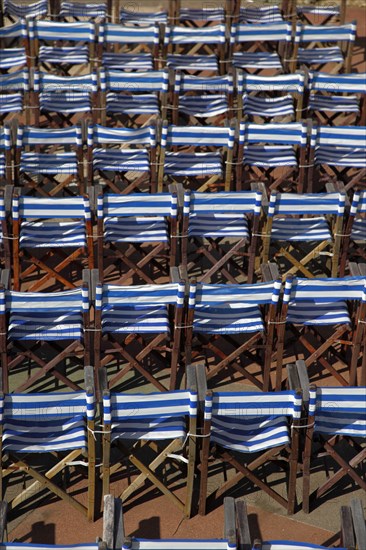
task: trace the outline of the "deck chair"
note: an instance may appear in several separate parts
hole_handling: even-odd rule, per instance
[[[40,128],[20,125],[17,130],[15,156],[15,182],[22,187],[22,192],[29,194],[37,193],[42,196],[53,196],[62,194],[71,195],[78,195],[84,192],[84,184],[82,142],[81,126],[72,126],[60,129]]]
[[[304,25],[297,22],[294,45],[292,55],[288,62],[288,68],[289,72],[294,72],[297,66],[308,66],[321,72],[328,64],[332,65],[331,73],[336,73],[340,72],[351,73],[352,54],[353,46],[356,36],[356,22],[340,25]]]
[[[320,190],[324,188],[324,183],[331,181],[340,181],[344,183],[346,192],[358,186],[366,187],[366,160],[365,156],[366,150],[366,127],[354,126],[318,126],[312,128],[310,145],[309,160],[309,168],[307,177],[309,190]]]
[[[145,283],[152,284],[161,276],[169,276],[170,267],[175,266],[177,253],[177,197],[175,193],[154,194],[146,193],[133,193],[126,195],[116,195],[108,194],[98,196],[97,200],[98,246],[98,267],[101,280],[113,280],[119,284],[127,284],[131,279],[136,283]]]
[[[0,419],[1,455],[1,493],[4,494],[7,480],[19,478],[19,472],[22,472],[33,481],[8,503],[9,510],[14,510],[39,493],[48,490],[86,516],[89,521],[94,521],[95,489],[95,456],[94,423],[95,411],[92,367],[87,367],[85,377],[86,389],[72,392],[24,393],[0,393],[1,415]],[[86,494],[82,502],[63,487],[59,482],[63,477],[80,482],[80,474],[76,475],[78,470],[87,481]],[[76,465],[85,468],[70,472]],[[87,456],[87,462],[83,457]]]
[[[31,50],[34,58],[34,66],[41,70],[48,72],[56,72],[62,75],[71,75],[71,68],[73,76],[77,76],[80,72],[86,68],[91,72],[93,68],[94,50],[96,34],[95,24],[91,22],[79,22],[73,23],[45,20],[37,20],[29,19],[28,24]]]
[[[108,123],[115,125],[116,121],[121,120],[123,126],[128,125],[146,126],[152,118],[160,117],[165,118],[166,114],[169,80],[167,71],[137,71],[129,72],[125,71],[105,70],[101,67],[100,72],[100,115],[102,124],[106,126],[108,118]]]
[[[270,122],[275,119],[281,122],[292,121],[300,121],[303,115],[303,101],[305,74],[299,71],[294,74],[289,74],[269,76],[265,76],[253,75],[243,71],[237,70],[238,112],[238,116],[252,122],[257,121],[258,117],[260,122]]]
[[[312,386],[308,389],[310,398],[303,461],[303,511],[308,514],[311,508],[324,498],[331,498],[332,490],[335,486],[338,491],[351,481],[352,487],[358,486],[365,491],[366,487],[363,464],[366,456],[366,452],[363,445],[366,433],[366,419],[365,415],[366,405],[366,387],[326,387],[322,388]],[[314,491],[310,494],[313,486],[311,472],[323,470],[325,465],[326,471],[326,480],[319,486],[318,481]],[[349,476],[346,481],[344,476]]]
[[[122,502],[126,501],[139,490],[146,488],[146,480],[156,489],[167,496],[167,505],[175,505],[189,519],[191,512],[196,450],[197,408],[197,388],[159,393],[123,393],[109,392],[105,386],[103,390],[103,456],[102,475],[104,496],[110,492],[110,479],[112,474],[124,471],[126,477],[126,461],[129,483],[121,495]],[[175,488],[182,483],[182,463],[187,464],[184,475],[185,496],[177,496]],[[162,469],[170,464],[171,476],[162,478]],[[133,474],[137,474],[132,481],[128,466],[134,466]]]
[[[334,278],[338,274],[342,237],[343,220],[345,205],[345,194],[341,192],[296,194],[292,193],[281,193],[271,192],[267,221],[263,234],[263,263],[267,262],[269,258],[279,260],[283,274],[283,280],[289,275],[299,273],[309,278],[313,278],[325,272],[329,273]],[[332,259],[328,262],[321,261],[324,254]],[[273,244],[274,249],[270,251]]]
[[[303,193],[305,182],[305,167],[307,136],[307,126],[301,122],[256,124],[242,121],[240,125],[238,151],[236,169],[236,187],[238,191],[249,187],[248,183],[252,181],[259,182],[264,180],[269,193],[273,191],[294,191],[298,193]]]
[[[82,366],[90,364],[90,336],[88,287],[85,285],[76,289],[58,292],[21,292],[5,290],[3,286],[0,292],[2,303],[0,319],[1,327],[1,365],[3,372],[5,391],[9,391],[9,382],[16,386],[13,391],[20,392],[36,387],[43,388],[47,382],[47,376],[53,375],[55,380],[74,390],[79,389],[79,373]]]
[[[12,149],[13,143],[11,129],[9,125],[5,124],[4,126],[0,126],[0,183],[2,186],[13,181],[13,166]]]
[[[27,25],[25,19],[21,19],[11,25],[9,25],[0,27],[0,69],[2,72],[15,67],[20,69],[30,65],[30,55],[29,44],[27,36]]]
[[[207,498],[216,502],[230,489],[238,490],[238,484],[244,479],[252,484],[246,490],[260,489],[286,509],[288,514],[294,514],[296,495],[296,480],[299,446],[299,429],[302,402],[301,391],[289,391],[273,393],[251,392],[209,392],[205,396],[200,481],[200,494],[199,513],[204,515],[206,510],[207,488],[210,470],[208,462],[212,452],[223,463],[233,467],[236,472],[229,479],[226,475],[224,483],[215,483],[218,488]],[[286,473],[287,485],[287,498],[279,494],[271,485],[271,475],[268,466],[274,465],[274,461],[278,467],[282,463]]]
[[[0,121],[2,125],[6,121],[10,122],[11,119],[24,113],[25,118],[28,124],[30,122],[29,97],[29,75],[27,69],[23,69],[21,70],[17,70],[11,73],[4,74],[0,74]]]
[[[171,180],[175,183],[186,183],[189,188],[199,191],[216,190],[222,188],[226,191],[230,191],[233,159],[233,152],[235,140],[235,130],[234,125],[224,127],[218,126],[179,126],[169,125],[165,121],[162,128],[158,178],[158,192],[162,191],[164,186]]]
[[[95,357],[94,362],[97,369],[101,366],[109,365],[111,373],[108,386],[112,388],[132,371],[134,377],[141,376],[160,391],[168,390],[162,382],[166,374],[162,369],[168,369],[169,387],[172,390],[176,388],[184,299],[184,283],[167,283],[150,285],[133,285],[127,286],[108,284],[98,284],[96,288],[95,335]]]
[[[2,3],[3,16],[9,19],[10,23],[15,23],[19,19],[25,19],[39,17],[43,17],[47,15],[48,9],[48,0],[37,0],[28,4],[18,0],[4,0],[0,3]]]
[[[274,333],[274,322],[276,315],[281,284],[279,280],[266,283],[249,284],[221,284],[217,285],[192,282],[190,288],[190,292],[185,343],[186,347],[186,364],[203,358],[208,367],[207,380],[211,379],[222,371],[230,367],[244,378],[261,390],[268,391],[270,384],[270,372]],[[259,349],[263,350],[261,357],[256,353]]]
[[[100,181],[113,192],[127,194],[133,191],[147,191],[156,192],[156,129],[153,123],[149,127],[131,128],[114,128],[98,125],[89,125],[87,142],[88,178],[88,182],[96,182],[96,175],[99,175]]]
[[[56,288],[67,289],[74,289],[80,282],[83,266],[94,269],[93,237],[89,196],[79,196],[64,198],[52,198],[21,196],[14,195],[12,203],[13,246],[13,271],[14,277],[13,286],[18,292],[25,283],[27,290],[34,292],[48,288],[56,283]]]
[[[85,3],[65,0],[62,0],[58,18],[69,21],[77,21],[77,22],[96,19],[103,20],[108,16],[108,8],[107,3],[98,1]]]
[[[225,74],[226,72],[224,65],[225,41],[225,26],[222,22],[221,24],[205,27],[189,27],[181,25],[167,26],[165,30],[163,55],[163,59],[166,59],[166,66],[173,71],[180,70],[202,74],[202,71],[208,71],[215,74]]]
[[[189,274],[199,266],[203,272],[199,278],[199,282],[208,282],[217,277],[233,284],[238,282],[237,276],[249,283],[253,282],[259,225],[262,203],[262,194],[261,190],[236,193],[198,193],[189,191],[185,191],[181,248],[182,252],[181,262]],[[204,268],[203,261],[208,262],[208,268]],[[246,256],[248,261],[243,261]]]
[[[353,198],[350,211],[345,230],[342,245],[342,251],[340,263],[340,276],[344,276],[347,262],[347,260],[353,259],[353,257],[360,257],[366,260],[366,252],[365,248],[366,236],[366,190],[356,189]]]
[[[231,120],[233,113],[233,99],[234,93],[233,78],[232,74],[220,76],[203,77],[186,74],[176,70],[173,91],[172,118],[173,124],[179,125],[181,116],[187,123],[200,124],[206,124],[209,122],[214,125],[219,124],[221,120]],[[207,118],[211,120],[206,121]]]
[[[112,70],[121,70],[148,71],[159,68],[157,63],[160,39],[160,29],[158,25],[153,23],[148,26],[131,26],[123,24],[105,23],[99,26],[98,47],[98,56],[99,62],[105,69]]]
[[[319,124],[336,126],[341,125],[358,124],[366,126],[366,73],[355,73],[334,75],[320,72],[310,72],[308,82],[309,97],[307,108],[308,112],[318,120]]]
[[[325,370],[342,386],[355,385],[357,378],[357,369],[364,346],[365,332],[364,327],[366,312],[366,298],[365,289],[366,277],[362,277],[305,279],[301,278],[288,278],[286,281],[283,301],[277,333],[277,361],[276,388],[281,388],[282,368],[284,357],[284,349],[291,350],[290,346],[291,338],[285,338],[287,327],[294,336],[295,353],[298,358],[302,353],[306,369],[311,368],[315,363],[318,379]],[[361,373],[361,377],[365,378],[365,373]]]
[[[96,73],[87,74],[80,76],[62,76],[36,71],[34,73],[34,88],[32,107],[34,110],[34,124],[38,127],[41,123],[41,114],[45,115],[45,121],[48,126],[61,127],[72,125],[80,122],[80,119],[88,117],[96,121],[97,89],[97,77]]]
[[[254,74],[258,74],[265,70],[271,70],[274,74],[283,72],[284,65],[283,64],[287,54],[288,45],[291,41],[291,24],[284,21],[277,23],[251,24],[233,23],[230,34],[230,57],[233,67],[243,69],[247,72],[254,72]]]

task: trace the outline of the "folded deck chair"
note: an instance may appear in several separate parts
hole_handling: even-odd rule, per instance
[[[1,366],[3,370],[5,392],[15,385],[15,391],[20,392],[36,387],[43,387],[49,375],[53,376],[52,381],[60,383],[74,390],[80,389],[80,367],[90,364],[89,299],[88,287],[84,284],[81,288],[59,292],[20,292],[4,289],[3,284],[0,292],[1,306],[0,316],[1,330]]]
[[[149,381],[157,390],[165,392],[167,388],[164,378],[168,377],[170,390],[176,389],[180,351],[180,344],[184,298],[184,282],[177,283],[134,285],[127,286],[108,284],[98,284],[96,288],[95,317],[95,365],[98,371],[100,366],[109,366],[109,384],[112,389],[117,383],[126,383],[126,375],[140,376]]]
[[[132,496],[148,482],[156,489],[168,497],[167,504],[176,505],[186,517],[190,517],[191,512],[196,450],[197,404],[197,392],[195,388],[161,393],[121,393],[109,392],[105,386],[103,390],[103,462],[102,471],[104,496],[110,492],[110,480],[112,473],[127,473],[129,481],[121,496],[123,503]],[[170,462],[173,479],[162,478],[162,468]],[[135,468],[133,480],[126,470],[126,459]],[[182,497],[176,494],[176,489],[183,481],[186,494]],[[186,473],[182,472],[181,464],[186,464]]]
[[[18,493],[8,504],[9,510],[16,508],[39,492],[48,490],[85,515],[91,522],[94,518],[95,494],[95,442],[93,433],[95,412],[94,398],[93,371],[92,367],[86,367],[85,372],[86,390],[70,392],[28,393],[1,393],[0,402],[1,474],[1,498],[6,497],[5,487],[8,478],[18,477],[17,472],[24,472],[34,481]],[[83,475],[87,481],[86,497],[83,503],[60,485],[59,477],[64,471],[73,466],[81,466]],[[53,467],[46,466],[47,456]],[[42,459],[40,468],[38,456]]]

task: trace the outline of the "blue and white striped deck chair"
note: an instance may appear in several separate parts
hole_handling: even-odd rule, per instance
[[[336,73],[341,71],[347,73],[351,73],[352,54],[353,46],[356,36],[356,22],[340,25],[304,25],[299,22],[296,26],[296,31],[293,50],[291,58],[288,62],[288,68],[289,72],[294,72],[297,66],[305,65],[321,71],[329,64],[332,66],[331,72]]]
[[[124,473],[130,481],[128,486],[121,495],[123,503],[148,481],[156,489],[167,497],[166,505],[176,505],[185,517],[190,517],[191,512],[196,450],[197,418],[197,392],[194,387],[186,390],[168,391],[161,393],[116,393],[103,389],[103,462],[102,471],[104,496],[110,493],[110,479],[112,466],[114,473]],[[130,474],[126,470],[126,461],[133,465],[138,474],[131,483]],[[167,475],[162,476],[162,469],[170,463],[173,480]],[[183,484],[186,488],[184,497],[178,496],[175,489]],[[186,465],[186,474],[182,474],[181,465],[183,461]],[[114,459],[110,451],[115,449],[117,453]],[[144,451],[139,453],[142,445]]]
[[[304,188],[307,135],[307,127],[303,122],[273,123],[258,124],[254,123],[241,121],[240,126],[236,173],[236,179],[237,191],[249,187],[248,182],[253,181],[257,182],[264,181],[269,192],[274,190],[302,192]]]
[[[97,99],[97,77],[96,73],[87,74],[80,76],[62,76],[36,71],[34,71],[34,100],[35,111],[34,123],[38,126],[40,123],[40,115],[44,114],[48,123],[52,126],[60,127],[74,124],[76,123],[75,116],[79,114],[84,117],[96,118],[95,110]],[[79,122],[81,117],[77,117]]]
[[[117,367],[117,371],[110,377],[109,384],[111,388],[131,371],[135,371],[135,376],[142,377],[152,384],[160,391],[166,391],[164,378],[168,377],[170,389],[176,389],[184,299],[185,285],[180,283],[133,285],[127,286],[108,284],[98,284],[96,289],[95,338],[95,367],[108,365]],[[102,349],[101,336],[106,341],[107,349]]]
[[[198,193],[189,191],[185,192],[184,201],[182,239],[181,249],[182,253],[181,261],[189,273],[198,266],[202,267],[203,273],[199,278],[200,282],[212,282],[212,277],[221,279],[234,284],[238,282],[237,276],[249,283],[253,283],[255,258],[257,247],[257,239],[262,203],[262,191],[252,191],[221,193]],[[203,267],[207,261],[209,267]],[[243,260],[247,255],[247,261]],[[205,246],[204,240],[208,242]]]
[[[98,1],[85,3],[65,0],[62,0],[58,17],[65,20],[78,21],[90,20],[95,19],[105,19],[108,15],[108,8],[107,3]]]
[[[148,71],[159,68],[157,63],[160,39],[160,29],[158,25],[153,23],[148,26],[131,26],[122,24],[106,23],[99,26],[98,47],[98,57],[102,66],[106,69],[141,71]]]
[[[3,193],[1,193],[0,196],[0,266],[10,270],[11,266],[11,254],[10,239],[8,238],[7,215]]]
[[[13,178],[13,170],[12,145],[12,137],[10,125],[6,124],[4,126],[0,126],[0,183],[3,184],[12,182]]]
[[[201,124],[206,122],[204,119],[208,118],[217,125],[222,119],[227,120],[231,120],[233,113],[233,99],[234,93],[233,78],[232,74],[218,76],[204,77],[186,74],[176,70],[175,76],[172,111],[172,118],[173,124],[179,124],[180,115],[183,114],[188,123],[192,120],[193,124]]]
[[[79,373],[82,366],[90,364],[89,323],[89,295],[87,285],[76,289],[59,292],[20,292],[1,289],[0,296],[2,333],[1,340],[2,365],[5,391],[9,391],[9,379],[16,370],[13,380],[15,386],[14,391],[21,392],[44,382],[46,376],[52,374],[56,379],[72,389],[81,389],[75,379],[75,368]],[[28,376],[19,380],[17,367],[28,368]],[[59,368],[67,363],[66,372]]]
[[[14,290],[20,290],[24,283],[27,290],[35,292],[53,285],[63,288],[73,289],[78,285],[81,278],[83,266],[89,269],[94,269],[93,236],[89,198],[85,195],[65,198],[18,196],[13,196],[12,207],[13,235],[13,262]]]
[[[315,364],[317,377],[321,376],[321,371],[326,371],[342,386],[354,385],[357,377],[357,367],[359,362],[364,341],[364,326],[366,315],[366,277],[327,278],[307,279],[290,277],[286,280],[282,308],[278,327],[277,350],[277,387],[281,386],[282,368],[284,360],[284,348],[293,358],[293,350],[297,355],[302,354],[305,358],[305,365],[308,369]],[[296,338],[295,351],[290,347],[285,339],[287,327]],[[344,345],[344,349],[339,349],[339,341]]]
[[[169,125],[165,121],[162,128],[158,180],[158,192],[163,191],[163,185],[167,185],[169,181],[186,183],[189,188],[199,191],[205,191],[209,190],[216,191],[219,187],[229,192],[231,184],[233,152],[235,140],[235,126],[181,126]]]
[[[336,487],[336,496],[345,491],[349,492],[351,486],[354,491],[356,486],[366,492],[365,465],[366,451],[364,445],[366,437],[366,386],[360,387],[345,387],[317,388],[310,385],[310,396],[308,422],[309,426],[306,433],[303,470],[303,510],[308,513],[311,504],[318,504],[324,499],[332,498],[332,488]],[[326,471],[325,481],[310,495],[311,468],[316,458],[320,455],[324,464],[324,453],[327,460],[325,465]],[[341,445],[337,445],[341,439]],[[343,479],[348,476],[348,480]]]
[[[345,204],[345,194],[340,192],[326,193],[312,193],[300,194],[271,192],[266,228],[263,235],[263,262],[266,263],[270,259],[283,257],[284,264],[282,268],[285,272],[283,278],[290,274],[294,275],[299,272],[309,278],[314,277],[327,271],[335,278],[338,272]],[[319,265],[322,253],[328,248],[331,258],[330,270],[324,261]],[[274,245],[274,250],[270,251],[270,245]]]
[[[3,0],[3,13],[11,22],[15,22],[19,19],[25,19],[30,18],[43,17],[47,15],[48,9],[48,0],[37,0],[33,2],[27,3],[17,0]]]
[[[30,62],[29,51],[29,45],[27,39],[27,27],[25,19],[20,19],[20,20],[11,25],[0,27],[0,70],[7,70],[16,67],[20,68],[25,66],[29,66]]]
[[[86,391],[35,393],[0,393],[0,428],[1,440],[2,484],[4,488],[8,478],[19,470],[24,470],[32,481],[28,487],[20,491],[8,504],[9,509],[13,510],[46,489],[86,516],[91,522],[94,518],[95,488],[95,455],[94,422],[95,413],[93,376],[92,367],[88,367],[86,378],[88,385]],[[59,474],[75,466],[85,467],[83,473],[88,481],[86,492],[82,501],[71,494],[70,487],[66,490],[60,483]],[[14,544],[13,549],[18,548],[25,545]],[[54,546],[55,549],[64,547]]]
[[[168,21],[168,11],[161,8],[157,11],[153,12],[148,12],[141,10],[137,9],[133,9],[133,5],[126,5],[120,9],[119,16],[120,22],[124,25],[144,25],[146,26],[158,24],[167,25]]]
[[[150,126],[135,128],[114,128],[98,125],[88,125],[88,182],[95,181],[97,173],[100,179],[112,192],[127,194],[135,190],[156,192],[156,128],[153,122]]]
[[[264,70],[272,70],[275,74],[279,72],[283,72],[283,57],[286,57],[288,46],[291,41],[291,24],[284,21],[278,23],[250,24],[234,23],[231,28],[230,37],[230,49],[231,53],[230,57],[233,67],[247,70],[252,69],[256,75]]]
[[[205,514],[207,497],[216,501],[230,489],[236,489],[243,478],[248,480],[286,509],[288,514],[294,513],[296,494],[296,480],[299,445],[299,430],[302,402],[301,392],[290,391],[276,392],[212,392],[208,391],[205,398],[200,489],[200,498],[199,513]],[[215,457],[219,456],[221,461],[232,466],[236,472],[229,479],[215,484],[217,488],[211,495],[207,495],[209,468],[208,463],[211,445],[215,446]],[[287,484],[287,498],[278,493],[272,486],[273,479],[270,473],[266,475],[266,466],[280,465],[283,459]],[[240,455],[244,455],[242,461]],[[217,463],[215,469],[217,474]]]
[[[229,367],[238,372],[242,377],[262,390],[268,391],[270,384],[270,372],[274,330],[274,320],[276,316],[281,285],[279,280],[266,283],[249,284],[218,284],[192,283],[190,289],[187,322],[186,341],[186,360],[188,364],[194,359],[204,354],[209,370],[207,378],[211,379],[219,373]],[[259,360],[257,355],[258,349],[264,349],[263,356]],[[192,342],[194,336],[198,344],[196,350]]]
[[[314,0],[311,5],[297,5],[297,1],[295,0],[292,7],[292,12],[295,12],[294,15],[307,24],[311,25],[314,24],[321,25],[319,24],[325,25],[329,23],[344,24],[345,20],[346,6],[346,0],[340,0],[340,2],[334,3],[327,3],[322,0]]]
[[[260,121],[269,122],[273,119],[278,119],[293,120],[300,121],[303,117],[304,73],[299,71],[293,74],[285,74],[270,76],[253,75],[238,69],[237,74],[238,108],[240,118],[246,117],[247,120],[254,121],[258,117]]]
[[[356,189],[353,197],[348,219],[346,224],[342,246],[342,254],[340,264],[340,275],[344,277],[347,261],[347,259],[362,258],[366,261],[366,251],[365,247],[366,237],[366,190]]]
[[[127,121],[129,125],[136,124],[139,126],[144,125],[153,117],[160,117],[165,119],[167,103],[169,81],[168,70],[156,71],[150,70],[146,72],[140,71],[132,71],[134,72],[111,70],[100,68],[100,98],[101,118],[102,124],[106,125],[107,117],[113,123],[121,117],[123,122]]]
[[[119,284],[127,284],[132,278],[137,283],[145,282],[152,285],[161,275],[169,276],[170,267],[176,266],[177,244],[177,194],[165,193],[131,193],[127,195],[106,194],[98,196],[97,200],[98,254],[98,267],[101,280],[110,280],[117,277]]]
[[[366,73],[337,74],[337,75],[318,72],[310,72],[308,82],[309,98],[307,107],[310,112],[315,115],[320,124],[335,125],[345,125],[357,123],[366,126]]]
[[[166,57],[166,64],[169,69],[176,70],[182,70],[197,73],[207,71],[218,74],[224,74],[226,71],[224,65],[224,54],[226,38],[225,35],[225,26],[222,22],[222,24],[205,27],[189,27],[180,25],[174,26],[167,26],[165,30],[164,43],[164,60]]]
[[[77,125],[61,129],[39,128],[31,126],[19,126],[17,131],[15,157],[15,181],[23,186],[25,193],[36,191],[44,196],[50,196],[61,193],[72,194],[83,194],[84,187],[82,145],[82,136],[81,127]]]
[[[29,100],[29,76],[27,68],[7,74],[0,74],[0,120],[2,124],[6,120],[10,120],[14,115],[23,113],[23,108],[25,116],[29,118],[29,104],[27,103]]]
[[[91,70],[93,66],[94,50],[96,35],[96,31],[95,24],[91,22],[77,22],[73,23],[45,20],[34,20],[32,19],[28,21],[28,27],[31,46],[35,57],[35,61],[34,65],[49,72],[54,71],[67,75],[72,67],[77,66],[80,71],[83,67],[78,66],[88,66]]]
[[[366,181],[366,126],[322,126],[312,127],[310,146],[308,180],[310,186],[313,183],[315,190],[322,189],[325,183],[331,181],[343,181],[346,191],[359,186],[365,187]]]

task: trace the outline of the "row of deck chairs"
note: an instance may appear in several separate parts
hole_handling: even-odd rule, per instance
[[[209,379],[214,385],[230,377],[251,384],[264,391],[284,388],[287,378],[283,368],[294,355],[304,358],[312,380],[321,380],[325,373],[342,386],[365,384],[366,374],[365,326],[366,316],[366,272],[362,270],[352,277],[307,279],[289,277],[282,287],[279,278],[256,284],[217,285],[192,282],[185,292],[185,281],[151,285],[92,284],[85,273],[83,287],[57,292],[17,292],[1,287],[1,360],[5,389],[17,392],[34,387],[44,388],[48,378],[75,390],[80,387],[80,370],[83,365],[95,364],[96,385],[100,367],[107,366],[110,387],[138,387],[146,381],[160,391],[181,387],[185,363],[205,362]]]
[[[20,21],[8,26],[0,27],[1,63],[0,68],[5,69],[23,65],[56,70],[63,74],[70,74],[71,69],[89,66],[90,70],[98,63],[109,69],[130,70],[150,70],[165,66],[172,69],[225,74],[230,67],[243,68],[259,73],[268,69],[275,72],[292,72],[304,65],[320,70],[331,63],[332,71],[350,73],[353,47],[356,37],[356,22],[340,25],[306,25],[298,23],[294,31],[290,22],[255,24],[233,23],[228,35],[224,24],[191,28],[179,25],[136,27],[106,23],[81,22],[76,23],[58,22],[46,20],[29,19]]]
[[[161,192],[167,190],[169,184],[180,182],[195,191],[224,191],[250,189],[250,182],[266,181],[266,191],[325,192],[327,182],[344,182],[346,192],[364,184],[366,171],[365,156],[366,147],[365,126],[314,126],[300,122],[258,124],[242,121],[239,126],[179,126],[164,124],[135,128],[112,128],[95,124],[86,125],[83,132],[79,125],[56,129],[19,125],[14,138],[8,124],[0,129],[0,142],[3,152],[0,156],[0,183],[15,183],[28,193],[49,196],[81,194],[85,191],[85,177],[90,185],[100,182],[116,193],[129,193],[133,191]]]
[[[235,85],[232,74],[210,77],[203,77],[185,74],[179,71],[169,77],[169,71],[130,72],[107,69],[103,67],[98,72],[76,76],[60,76],[44,72],[34,71],[32,85],[27,69],[0,75],[0,120],[4,123],[22,114],[28,123],[32,121],[35,125],[66,126],[80,121],[81,117],[106,124],[116,125],[119,121],[122,125],[147,124],[152,117],[170,118],[175,125],[181,120],[192,124],[221,124],[236,117],[240,120],[245,116],[248,121],[297,121],[312,117],[321,124],[337,125],[342,120],[342,124],[366,124],[366,73],[357,73],[334,75],[329,73],[311,72],[306,76],[302,71],[291,74],[268,76],[251,75],[238,70]]]
[[[110,493],[110,480],[121,480],[124,488],[121,495],[122,502],[133,502],[136,497],[152,498],[151,489],[163,494],[188,518],[197,508],[200,514],[220,504],[222,497],[232,490],[243,495],[258,490],[262,491],[291,514],[296,510],[296,486],[302,481],[302,508],[306,512],[320,504],[342,485],[343,489],[366,488],[364,476],[366,422],[365,413],[366,387],[309,387],[303,362],[298,362],[290,373],[290,388],[296,382],[297,388],[279,392],[206,391],[204,373],[189,366],[187,373],[187,390],[158,393],[117,393],[107,389],[105,370],[100,371],[103,396],[101,407],[101,429],[95,429],[95,412],[91,367],[86,369],[88,391],[3,394],[1,404],[2,482],[5,488],[10,479],[24,470],[34,481],[8,503],[13,510],[41,490],[49,489],[92,520],[95,513],[95,486],[102,482],[104,496]],[[68,479],[80,482],[80,475],[87,478],[87,503],[83,503],[72,492],[60,487],[59,473],[70,468],[73,472]],[[39,453],[52,455],[51,465],[43,457],[42,468],[33,463]],[[319,457],[328,459],[323,478],[319,476]],[[101,463],[96,466],[95,455],[101,447]],[[277,491],[278,483],[285,483],[286,491]],[[317,488],[310,494],[310,480]],[[100,432],[103,439],[95,439]]]

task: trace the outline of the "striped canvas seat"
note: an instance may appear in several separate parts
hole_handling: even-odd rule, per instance
[[[332,235],[328,224],[325,217],[317,217],[301,219],[276,217],[273,221],[271,239],[279,241],[317,241],[332,240]]]
[[[223,172],[222,158],[219,152],[201,153],[182,153],[166,152],[165,159],[164,170],[166,174],[178,176],[187,176],[207,174],[216,174],[222,176]]]
[[[26,42],[27,38],[27,28],[25,19],[21,19],[12,24],[0,27],[0,69],[7,69],[12,68],[15,66],[22,66],[27,64]]]
[[[245,115],[268,117],[291,115],[293,118],[295,114],[293,98],[290,94],[282,97],[271,98],[267,97],[253,97],[247,94],[244,94],[243,99],[243,111]]]
[[[0,75],[0,114],[4,114],[12,112],[21,112],[23,108],[24,95],[29,91],[29,78],[28,71],[24,70],[16,71],[12,73]]]
[[[11,130],[9,124],[4,126],[0,126],[0,180],[6,176],[9,181],[11,180],[12,168],[12,161],[11,157],[12,145],[12,141]]]
[[[15,66],[22,66],[27,64],[27,58],[26,53],[24,48],[0,48],[0,69],[7,69],[11,68]]]
[[[340,264],[340,273],[343,277],[346,269],[347,261],[364,257],[364,245],[366,241],[366,192],[361,189],[356,189],[352,200],[351,207],[346,227],[344,232],[343,251]]]
[[[143,149],[134,151],[109,149],[95,148],[93,151],[93,166],[95,170],[116,171],[140,171],[144,172],[150,170],[149,161],[149,155],[147,150]]]
[[[105,19],[107,15],[107,6],[104,2],[92,3],[85,3],[70,1],[72,2],[63,0],[61,4],[59,16],[62,17],[72,17],[77,18],[84,17],[90,19],[100,18]]]
[[[341,49],[338,47],[324,47],[320,48],[310,48],[312,49],[299,48],[298,53],[298,59],[297,57],[298,64],[304,63],[310,65],[314,64],[337,63],[342,63],[344,59]]]
[[[244,215],[225,213],[217,213],[213,212],[212,215],[201,215],[194,213],[190,214],[189,220],[188,235],[191,237],[197,236],[205,238],[212,237],[212,238],[223,237],[241,237],[249,240],[250,234],[247,220]]]
[[[114,92],[108,92],[106,98],[106,112],[109,114],[116,114],[118,113],[132,115],[142,114],[153,115],[160,115],[160,110],[159,101],[156,95],[152,94],[124,95]]]
[[[228,103],[225,95],[215,94],[199,97],[189,96],[184,96],[179,99],[179,111],[190,116],[199,117],[211,117],[226,113],[228,110]]]
[[[340,147],[336,146],[319,146],[315,153],[315,162],[320,165],[324,164],[336,166],[341,166],[362,168],[366,168],[365,147]]]
[[[351,112],[358,113],[360,112],[359,106],[359,102],[357,96],[351,96],[347,97],[339,96],[326,96],[318,94],[311,94],[309,101],[309,108],[315,111],[347,112]]]
[[[303,542],[290,541],[282,540],[270,540],[261,542],[261,549],[264,550],[326,550],[327,547],[315,544]],[[347,550],[344,548],[340,548],[340,550]]]
[[[219,63],[218,59],[216,55],[210,55],[202,56],[198,55],[172,54],[167,54],[167,68],[174,70],[183,70],[202,71],[203,66],[206,70],[212,72],[219,72]]]
[[[215,457],[235,468],[235,490],[240,480],[247,478],[263,491],[264,485],[267,494],[288,510],[288,513],[293,513],[298,448],[296,427],[300,420],[302,403],[301,394],[293,391],[269,392],[208,392],[205,397],[202,459],[201,466],[201,488],[200,513],[204,512],[207,495],[209,450],[210,444],[215,446]],[[289,478],[287,498],[280,497],[267,480],[263,481],[263,474],[258,473],[267,465],[280,457],[283,452],[290,458]],[[233,487],[232,480],[225,475],[225,481],[219,481],[218,490],[220,495]],[[239,454],[245,453],[245,463],[243,467]],[[255,455],[254,461],[249,455]]]
[[[161,216],[150,216],[146,217],[140,216],[131,216],[122,221],[117,217],[109,217],[104,220],[104,224],[105,228],[104,237],[105,242],[139,242],[143,243],[150,242],[168,242],[168,226],[165,218]]]
[[[69,174],[67,175],[77,174],[78,166],[77,158],[75,152],[54,154],[45,153],[23,152],[22,151],[21,156],[20,173],[25,172],[31,174]]]
[[[276,5],[269,5],[271,6],[247,7],[241,7],[239,13],[239,22],[242,23],[264,24],[269,23],[278,23],[283,22],[282,14],[280,8]]]
[[[77,248],[86,246],[85,225],[81,222],[50,222],[44,221],[42,222],[23,222],[21,226],[20,241],[20,248],[49,248],[50,246],[59,248],[68,247],[75,247]]]
[[[168,14],[166,10],[162,10],[153,12],[147,12],[140,10],[129,10],[125,7],[120,10],[120,15],[119,13],[121,23],[126,24],[148,25],[157,24],[162,24],[166,25],[168,22]]]
[[[296,154],[291,146],[272,146],[268,145],[266,146],[250,146],[244,147],[244,152],[243,163],[255,166],[269,167],[282,166],[296,166],[298,165]]]
[[[207,21],[223,22],[225,18],[225,12],[224,8],[220,7],[212,7],[209,5],[208,7],[198,8],[189,8],[181,7],[179,14],[179,22],[190,21]]]
[[[5,166],[6,164],[5,159],[5,155],[2,153],[0,153],[0,178],[4,178],[5,174]]]
[[[302,14],[329,15],[339,15],[340,11],[340,7],[336,5],[333,5],[329,6],[325,5],[321,6],[319,5],[313,6],[309,5],[307,6],[298,6],[297,5],[296,10],[298,14]]]
[[[107,52],[102,54],[102,62],[103,66],[107,69],[114,70],[123,70],[146,71],[152,71],[154,67],[153,58],[152,54],[148,53],[139,53],[141,54],[129,53],[126,54],[120,53]]]
[[[11,0],[4,0],[4,14],[13,17],[20,18],[18,19],[27,18],[31,18],[43,16],[47,15],[48,9],[48,4],[47,0],[40,0],[26,4],[24,3]]]
[[[355,220],[352,229],[351,238],[362,243],[363,242],[365,242],[366,238],[366,220],[362,219],[357,219],[359,220]]]
[[[347,112],[360,113],[359,96],[364,96],[366,93],[366,73],[360,73],[343,74],[337,75],[318,72],[310,72],[308,86],[310,92],[309,101],[309,108],[314,111]],[[329,123],[334,123],[330,118]]]
[[[130,541],[122,546],[122,550],[124,550],[128,548],[132,550],[150,550],[153,548],[156,550],[236,550],[237,547],[235,543],[229,542],[228,540],[216,539],[191,540],[187,539],[174,539],[148,540],[137,538],[133,538],[131,542]]]
[[[60,47],[44,46],[40,46],[39,53],[39,58],[40,62],[44,63],[59,64],[84,64],[88,63],[89,59],[89,51],[87,46],[66,46]]]
[[[244,68],[267,69],[283,70],[281,59],[277,53],[265,52],[234,52],[232,62],[233,66],[237,68]]]

